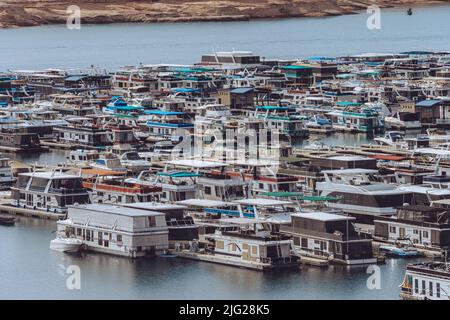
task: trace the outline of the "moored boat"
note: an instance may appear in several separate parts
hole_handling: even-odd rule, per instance
[[[50,241],[50,249],[57,251],[64,252],[79,252],[83,243],[81,240],[74,238],[67,238],[60,236],[58,236],[58,237]]]
[[[399,246],[381,245],[378,249],[383,252],[388,256],[395,257],[402,257],[406,258],[422,256],[422,253],[418,251],[415,247],[411,246]]]
[[[13,226],[15,224],[16,220],[17,219],[13,216],[7,215],[0,215],[0,225],[9,226]]]

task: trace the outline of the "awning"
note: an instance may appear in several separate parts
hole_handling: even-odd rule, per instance
[[[381,155],[370,155],[369,158],[373,158],[379,160],[396,161],[400,161],[408,159],[408,157],[393,155],[383,155],[379,154]]]
[[[119,175],[123,175],[127,173],[125,172],[117,171],[98,169],[81,169],[81,173],[85,175],[95,175],[104,176]]]

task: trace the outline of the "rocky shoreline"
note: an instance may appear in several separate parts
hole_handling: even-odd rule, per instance
[[[51,0],[0,0],[0,28],[8,28],[43,25],[48,24],[65,24],[69,14],[65,11],[69,5],[78,5],[81,10],[81,22],[89,24],[124,23],[137,22],[147,23],[170,22],[217,21],[232,21],[268,18],[313,17],[328,16],[350,14],[366,9],[370,4],[376,4],[383,8],[389,7],[437,4],[450,3],[450,0],[354,0],[224,0],[220,1],[206,0],[137,0],[133,1],[113,0],[75,0],[71,1]]]

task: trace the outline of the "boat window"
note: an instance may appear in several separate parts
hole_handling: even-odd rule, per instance
[[[43,191],[47,185],[48,181],[49,180],[41,178],[33,177],[31,182],[30,189],[36,190],[40,190]]]
[[[279,256],[278,253],[277,246],[275,245],[270,245],[268,246],[267,247],[267,257],[272,258],[278,257]]]
[[[424,280],[422,280],[422,283],[421,294],[424,295],[426,294],[426,281]]]
[[[224,242],[222,241],[216,241],[215,247],[218,249],[224,249]]]
[[[136,151],[136,153],[134,152],[132,153],[128,153],[126,156],[127,159],[130,160],[142,160],[142,159]]]
[[[432,296],[433,296],[433,282],[430,281],[429,284],[429,295]]]
[[[81,189],[82,187],[82,183],[81,179],[59,179],[57,180],[53,180],[52,183],[52,188],[57,189]]]
[[[436,284],[436,297],[439,298],[440,298],[440,284],[438,281]]]
[[[306,238],[301,238],[301,247],[304,248],[308,248],[308,239]]]

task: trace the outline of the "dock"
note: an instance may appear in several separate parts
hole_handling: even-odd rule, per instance
[[[0,214],[4,214],[16,216],[32,217],[35,218],[51,220],[60,220],[65,218],[66,216],[65,214],[55,213],[38,210],[16,207],[9,204],[3,202],[3,203],[0,204]]]
[[[31,153],[38,152],[48,152],[49,150],[49,148],[45,147],[43,147],[35,149],[25,149],[18,147],[14,147],[4,146],[0,145],[0,150],[1,152],[14,153],[20,153],[33,152]]]
[[[70,150],[80,149],[84,149],[95,150],[96,148],[80,144],[70,144],[46,140],[42,140],[40,144],[44,146],[48,149]]]
[[[302,265],[306,265],[318,267],[328,267],[330,264],[329,260],[327,260],[315,257],[309,256],[301,256],[300,261]]]
[[[220,256],[205,253],[193,252],[186,250],[180,251],[174,253],[179,257],[198,261],[209,262],[248,269],[262,271],[274,269],[279,268],[299,267],[299,263],[295,263],[283,265],[276,265],[254,261],[246,261],[232,257]]]

